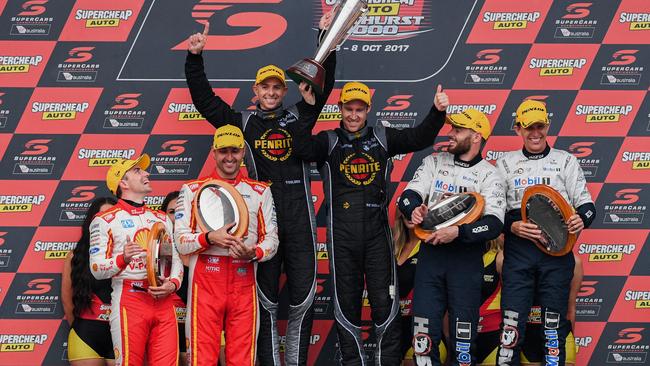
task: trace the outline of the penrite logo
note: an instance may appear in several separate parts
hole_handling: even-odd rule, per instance
[[[386,106],[381,110],[374,113],[377,118],[377,124],[381,123],[387,126],[400,129],[414,127],[419,112],[406,110],[411,107],[411,100],[414,95],[400,94],[391,96],[386,101]]]
[[[258,48],[274,42],[280,38],[286,31],[288,24],[287,20],[281,15],[273,12],[255,12],[241,11],[228,16],[225,20],[226,25],[235,29],[226,31],[219,35],[208,34],[205,50],[214,51],[231,50],[244,50]],[[197,23],[204,25],[218,11],[228,9],[234,6],[236,10],[238,5],[236,0],[222,1],[218,4],[211,0],[200,0],[192,9],[191,15]],[[185,40],[170,49],[175,50],[186,50],[187,46]],[[268,1],[264,0],[253,0],[246,3],[279,3],[283,0]],[[226,27],[219,28],[213,27],[213,29],[226,29]],[[242,30],[249,30],[242,34]]]
[[[93,57],[93,51],[96,47],[86,46],[73,48],[67,53],[70,57],[64,60],[64,62],[57,65],[58,72],[57,77],[57,82],[92,82],[96,81],[100,65],[97,63],[88,63]]]
[[[286,129],[280,128],[273,128],[265,131],[260,137],[254,141],[254,149],[259,152],[267,159],[271,161],[285,161],[291,156],[292,150],[292,138],[290,133]]]
[[[381,163],[377,161],[369,154],[361,152],[362,153],[353,153],[345,157],[339,168],[349,181],[354,184],[360,186],[366,186],[372,183],[376,177],[377,173],[381,171]]]
[[[640,84],[645,67],[641,65],[632,65],[637,61],[639,49],[621,49],[616,51],[611,55],[611,60],[608,64],[601,67],[602,73],[600,83],[602,85],[638,85]]]
[[[10,35],[15,36],[40,36],[49,35],[52,23],[54,19],[43,15],[47,10],[46,4],[48,3],[48,0],[29,0],[24,2],[21,6],[22,11],[15,16],[11,18],[12,25],[11,26]]]
[[[504,49],[484,49],[477,52],[475,61],[470,65],[465,66],[466,75],[464,83],[467,84],[503,84],[506,74],[504,73],[508,71],[508,66],[502,65],[494,65],[501,60],[500,54]]]

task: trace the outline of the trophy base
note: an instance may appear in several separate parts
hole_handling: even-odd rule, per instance
[[[286,70],[287,75],[298,85],[303,81],[308,83],[316,93],[321,94],[323,93],[324,85],[325,71],[324,67],[313,59],[304,59],[297,62]]]

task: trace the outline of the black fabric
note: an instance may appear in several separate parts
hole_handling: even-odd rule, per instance
[[[532,153],[528,151],[527,151],[525,147],[522,147],[522,152],[526,158],[530,159],[531,160],[537,160],[541,159],[545,157],[550,153],[551,149],[549,145],[547,144],[545,148],[542,152],[538,153]]]
[[[398,207],[404,216],[410,221],[412,217],[412,212],[423,203],[422,197],[415,190],[407,189],[402,192],[398,201]]]
[[[596,209],[593,203],[589,202],[584,204],[580,206],[576,209],[576,213],[580,216],[584,224],[585,229],[589,227],[592,223],[596,216]]]
[[[75,318],[72,324],[72,328],[82,340],[100,356],[106,359],[114,359],[114,353],[109,322],[103,321]]]
[[[459,228],[459,236],[456,241],[464,244],[479,245],[488,241],[498,236],[501,232],[503,228],[503,224],[500,219],[492,215],[486,215],[473,223],[460,225]]]

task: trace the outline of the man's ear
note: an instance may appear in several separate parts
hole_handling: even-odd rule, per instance
[[[519,124],[515,124],[514,129],[514,130],[518,136],[521,136],[521,128],[522,128]]]

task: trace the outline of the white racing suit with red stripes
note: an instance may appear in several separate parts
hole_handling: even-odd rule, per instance
[[[128,239],[144,245],[151,227],[158,222],[164,223],[168,232],[172,234],[172,223],[165,213],[152,210],[145,206],[137,207],[120,199],[114,207],[96,216],[90,225],[90,265],[92,274],[98,279],[112,278],[112,286],[110,323],[116,366],[143,365],[146,352],[148,365],[176,365],[178,358],[178,333],[172,296],[156,299],[145,290],[149,287],[146,270],[146,252],[134,256],[129,263],[124,262],[123,251]],[[173,250],[173,258],[170,279],[179,289],[183,276],[183,266],[177,251]]]
[[[215,174],[189,182],[182,186],[177,203],[175,227],[175,237],[180,254],[190,254],[189,273],[188,305],[185,331],[188,344],[187,353],[189,365],[216,365],[219,357],[220,347],[219,335],[224,329],[226,341],[226,361],[228,365],[247,365],[254,366],[256,350],[256,336],[258,319],[257,300],[255,277],[255,263],[251,261],[231,258],[227,249],[208,243],[205,233],[201,233],[193,213],[193,201],[196,193],[202,184],[211,179],[220,179],[233,185],[242,196],[247,205],[249,213],[249,223],[244,243],[256,247],[257,261],[265,261],[273,257],[277,251],[278,241],[275,210],[270,188],[267,184],[246,178],[240,174],[233,180],[222,179]]]

